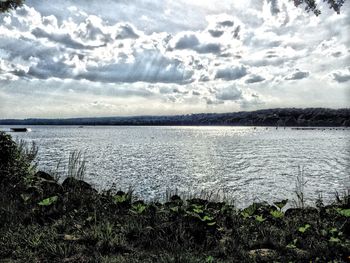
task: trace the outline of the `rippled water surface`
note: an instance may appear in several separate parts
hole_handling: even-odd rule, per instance
[[[311,200],[315,200],[320,192],[326,200],[332,199],[335,191],[343,191],[350,188],[350,130],[293,130],[289,128],[284,129],[243,127],[81,127],[73,127],[34,126],[31,133],[10,133],[13,137],[37,142],[40,148],[39,155],[40,167],[47,169],[55,169],[59,160],[66,161],[70,152],[77,149],[85,151],[88,164],[86,179],[99,188],[108,188],[114,183],[119,188],[126,189],[131,186],[139,197],[147,199],[162,198],[167,189],[177,189],[181,192],[199,192],[203,190],[210,192],[219,190],[234,198],[238,204],[244,205],[254,200],[266,200],[271,201],[282,198],[292,198],[299,167],[303,167],[306,181],[305,194]]]

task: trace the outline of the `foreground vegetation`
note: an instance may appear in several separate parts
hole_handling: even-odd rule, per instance
[[[79,155],[71,157],[69,175],[61,185],[52,175],[42,172],[37,172],[33,161],[37,151],[35,144],[30,148],[14,143],[9,135],[0,132],[0,262],[236,262],[350,262],[350,196],[338,197],[334,204],[325,206],[320,200],[314,208],[304,206],[302,192],[297,192],[300,203],[298,208],[283,209],[288,200],[272,204],[264,203],[256,203],[244,209],[236,209],[232,204],[195,198],[184,200],[174,194],[166,203],[146,203],[133,197],[132,192],[112,191],[98,192],[82,180],[84,163],[79,161]]]

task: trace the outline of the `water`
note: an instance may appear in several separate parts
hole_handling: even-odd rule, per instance
[[[334,200],[334,191],[342,192],[350,188],[350,130],[293,130],[289,128],[284,129],[241,127],[83,127],[32,126],[32,132],[24,133],[11,133],[14,138],[35,141],[39,147],[39,164],[42,169],[54,170],[60,160],[66,162],[70,151],[81,150],[86,153],[87,169],[86,180],[99,189],[106,189],[114,184],[119,188],[124,190],[132,187],[138,196],[147,200],[162,199],[168,189],[186,193],[197,193],[203,190],[209,192],[220,191],[231,198],[240,206],[259,200],[275,201],[284,198],[293,198],[294,194],[296,178],[299,172],[299,167],[303,167],[306,183],[305,192],[308,201],[314,201],[321,192],[325,201]]]

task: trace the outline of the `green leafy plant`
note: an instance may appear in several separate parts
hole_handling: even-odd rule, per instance
[[[284,213],[280,211],[276,210],[271,210],[270,213],[274,218],[278,219],[283,217],[284,215]]]
[[[298,231],[302,233],[305,233],[311,226],[309,224],[305,224],[307,225],[298,228]]]
[[[330,237],[329,242],[336,243],[338,243],[342,241],[337,237]]]
[[[336,210],[338,214],[339,214],[345,217],[350,217],[350,209],[345,209],[337,208]]]
[[[123,194],[121,195],[117,195],[113,196],[113,202],[116,204],[120,203],[124,203],[125,202],[129,200],[127,199],[129,199],[127,194]]]
[[[203,223],[204,222],[209,226],[213,226],[217,223],[214,221],[214,217],[207,215],[202,216],[204,217],[200,217],[200,219]]]
[[[37,204],[40,206],[49,206],[57,202],[58,198],[58,196],[54,196],[44,199]]]
[[[147,207],[146,205],[141,203],[137,203],[137,204],[132,205],[131,213],[132,212],[136,214],[142,214],[145,210]]]
[[[253,216],[257,209],[256,204],[253,204],[244,209],[243,210],[241,213],[241,215],[245,218],[251,218],[249,217]]]
[[[285,247],[289,248],[293,248],[291,249],[297,248],[297,245],[298,239],[295,239]]]
[[[170,210],[175,213],[178,213],[179,211],[179,207],[177,206],[173,206],[175,207],[171,207]]]
[[[260,223],[264,222],[266,219],[267,218],[265,218],[261,215],[256,215],[255,218],[256,221]]]
[[[206,263],[214,263],[214,257],[212,256],[208,256],[206,259]]]
[[[192,204],[189,210],[193,212],[193,213],[200,214],[204,212],[204,207],[202,205]]]
[[[279,202],[274,202],[274,205],[280,210],[282,210],[288,202],[290,200],[286,199],[284,200],[283,200]]]

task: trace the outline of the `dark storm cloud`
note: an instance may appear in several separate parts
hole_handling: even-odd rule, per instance
[[[217,71],[215,75],[215,79],[234,80],[239,79],[243,77],[248,74],[247,68],[245,66],[241,65],[241,66],[234,67],[230,67],[219,69]]]
[[[286,77],[285,79],[288,80],[298,80],[306,78],[311,74],[308,72],[298,71],[296,72],[291,75]]]

